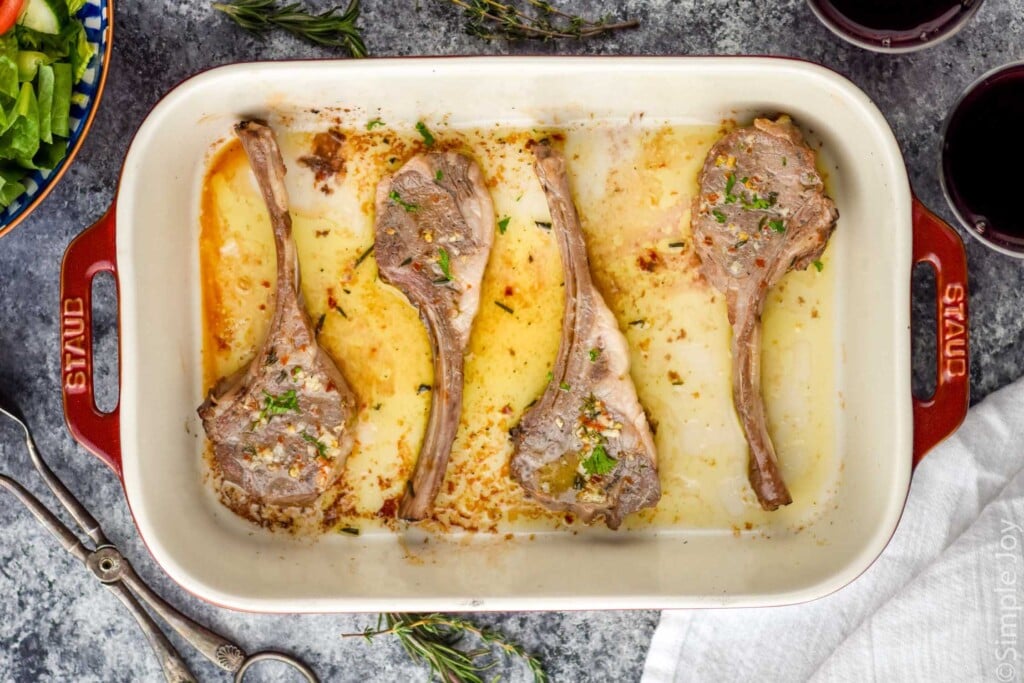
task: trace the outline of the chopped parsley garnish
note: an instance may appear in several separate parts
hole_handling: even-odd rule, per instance
[[[353,527],[343,527],[338,530],[342,533],[355,536],[360,536],[360,529]]]
[[[499,301],[494,301],[495,305],[510,314],[514,314],[514,309],[503,303]]]
[[[552,371],[548,371],[546,375],[547,381],[549,382],[553,381],[553,373]]]
[[[508,226],[510,222],[510,216],[506,216],[499,220],[497,224],[498,228],[500,234],[505,234],[507,230]]]
[[[388,195],[391,200],[403,208],[407,212],[414,212],[418,210],[418,205],[405,201],[396,190],[392,190]]]
[[[755,193],[752,199],[748,200],[745,195],[742,199],[742,205],[745,210],[764,210],[772,207],[776,203],[777,195],[776,193],[771,193],[766,197],[760,197]]]
[[[669,249],[670,248],[685,248],[685,242],[681,241],[676,241],[678,242],[672,242],[668,244]]]
[[[277,396],[265,391],[263,392],[264,398],[263,405],[260,414],[260,420],[267,420],[276,415],[282,415],[291,412],[300,412],[297,394],[295,390],[289,390]]]
[[[581,410],[584,416],[589,419],[596,419],[600,412],[598,406],[598,400],[595,395],[591,394],[584,399]]]
[[[400,263],[400,267],[404,267],[407,266],[412,263],[413,259],[412,257],[408,257]]]
[[[303,371],[300,366],[294,366],[291,371],[291,375],[293,379],[297,379],[301,375]]]
[[[571,387],[567,382],[563,381],[558,385],[560,389],[567,392],[571,390]]]
[[[617,463],[616,459],[609,456],[604,446],[600,445],[595,446],[590,456],[582,462],[582,466],[587,473],[591,475],[604,475],[608,474],[614,470]]]
[[[782,166],[787,166],[787,157],[782,157],[781,162],[782,162]]]
[[[736,202],[737,197],[732,194],[736,181],[736,177],[734,173],[730,173],[727,177],[725,188],[725,203],[728,204]]]
[[[725,213],[718,209],[713,209],[712,213],[718,223],[724,224],[726,221],[726,217]]]
[[[444,177],[444,174],[442,170],[438,169],[435,174],[435,180],[438,182],[442,181]]]
[[[313,445],[316,449],[319,458],[326,458],[327,446],[314,436],[305,431],[301,433],[301,437],[307,442]]]
[[[591,362],[596,362],[596,361],[600,355],[601,351],[599,348],[593,348],[589,350],[589,358]]]
[[[812,264],[816,269],[818,272],[822,272],[823,268],[823,264],[822,261],[818,260],[813,260]]]
[[[748,243],[749,239],[750,238],[745,238],[738,241],[734,244],[732,246],[733,249],[737,249],[743,246]]]
[[[278,358],[275,347],[271,347],[266,359],[265,365],[269,366],[278,363]]]
[[[774,232],[779,233],[784,233],[786,229],[784,221],[781,219],[774,219],[768,221],[768,225]]]
[[[576,473],[573,480],[573,490],[582,490],[586,483],[584,478],[580,474]]]
[[[438,251],[438,265],[446,281],[451,281],[452,277],[450,267],[450,257],[446,249],[442,247]]]
[[[550,231],[552,228],[552,223],[543,221],[535,221],[535,225],[539,228]]]
[[[375,249],[375,245],[371,245],[358,256],[354,264],[354,268],[358,268],[361,264]]]
[[[416,124],[415,128],[422,137],[426,146],[431,148],[435,143],[435,138],[423,122],[419,120]]]
[[[377,127],[384,125],[384,122],[379,118],[375,118],[375,119],[368,121],[366,125],[366,130],[372,130]]]

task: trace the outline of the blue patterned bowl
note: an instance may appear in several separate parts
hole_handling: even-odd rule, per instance
[[[45,198],[60,179],[72,162],[87,134],[98,106],[106,80],[112,43],[113,19],[113,0],[88,0],[77,16],[83,22],[88,40],[95,48],[95,54],[84,76],[74,90],[78,104],[73,104],[70,113],[71,133],[65,158],[52,170],[35,171],[24,179],[26,191],[0,213],[0,237],[12,230]]]

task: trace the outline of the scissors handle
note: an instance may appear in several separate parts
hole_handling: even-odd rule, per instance
[[[319,683],[318,677],[306,664],[284,653],[273,651],[265,651],[248,655],[234,643],[202,626],[177,610],[148,587],[136,574],[130,564],[115,548],[108,546],[96,551],[90,559],[90,564],[97,562],[102,570],[104,561],[103,553],[110,553],[110,567],[114,575],[111,580],[120,582],[110,584],[129,588],[181,636],[189,642],[208,659],[226,671],[235,673],[235,683],[240,683],[251,666],[262,661],[276,661],[294,668],[310,683]],[[114,566],[114,559],[121,561],[119,566]],[[107,580],[101,575],[101,580]]]
[[[124,584],[118,583],[108,583],[107,587],[127,608],[135,618],[154,652],[157,656],[164,676],[168,683],[196,683],[196,680],[179,654],[151,616],[145,610]]]
[[[117,557],[120,563],[118,574],[113,580],[119,580],[168,624],[176,632],[191,644],[210,661],[229,672],[237,672],[246,659],[246,653],[234,643],[208,629],[181,613],[148,587],[136,574],[128,561],[113,548],[109,548]],[[106,549],[97,549],[97,554]]]
[[[294,669],[305,678],[308,683],[320,683],[319,679],[309,666],[298,660],[284,653],[273,651],[264,651],[255,653],[246,657],[241,666],[235,674],[234,683],[243,683],[244,677],[249,668],[253,665],[263,661],[274,661],[285,664]]]

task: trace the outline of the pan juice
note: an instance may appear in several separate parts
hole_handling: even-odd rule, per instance
[[[499,224],[466,359],[464,410],[433,520],[422,525],[438,532],[476,531],[503,534],[587,531],[567,514],[549,512],[528,500],[509,474],[509,431],[544,389],[558,349],[564,303],[563,274],[544,196],[534,173],[528,141],[548,136],[565,151],[595,280],[629,342],[632,375],[654,430],[663,495],[658,507],[628,517],[622,530],[682,529],[732,533],[754,530],[775,533],[800,529],[831,503],[841,463],[834,429],[840,400],[835,381],[836,351],[834,278],[829,247],[819,270],[790,273],[770,295],[764,316],[762,380],[770,429],[794,503],[773,513],[762,512],[747,482],[747,447],[732,405],[730,331],[724,297],[704,282],[690,239],[690,207],[702,161],[723,127],[631,122],[590,121],[553,130],[431,126],[435,150],[459,149],[478,160],[490,187]],[[430,405],[433,376],[427,334],[415,310],[398,290],[380,281],[372,252],[375,191],[378,181],[426,146],[413,124],[371,126],[353,118],[336,124],[344,164],[336,174],[324,178],[323,165],[299,161],[312,153],[315,129],[275,123],[285,161],[306,308],[321,331],[319,339],[359,396],[355,446],[342,476],[316,513],[296,521],[307,531],[383,532],[400,526],[393,518],[422,441]],[[276,276],[272,236],[266,210],[239,143],[231,138],[212,150],[199,197],[199,256],[203,290],[203,380],[205,389],[251,360],[268,330]]]

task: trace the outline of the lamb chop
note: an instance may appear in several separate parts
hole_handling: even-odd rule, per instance
[[[215,460],[225,481],[238,486],[249,501],[278,506],[303,506],[311,504],[338,478],[353,444],[352,425],[356,404],[355,396],[335,364],[318,344],[313,325],[304,309],[284,178],[286,170],[272,130],[261,122],[241,122],[234,128],[247,154],[269,212],[277,256],[277,277],[274,311],[267,337],[252,363],[216,385],[198,411],[213,448]]]
[[[699,195],[694,199],[692,225],[695,248],[702,262],[702,270],[709,282],[726,296],[729,318],[733,331],[733,399],[749,445],[749,480],[764,510],[773,510],[792,501],[780,472],[774,447],[768,433],[760,387],[761,314],[768,293],[790,269],[803,269],[820,258],[839,217],[833,201],[825,195],[822,180],[815,167],[815,155],[787,115],[776,120],[756,119],[752,127],[737,129],[720,140],[711,148],[699,177]]]
[[[630,376],[627,343],[614,316],[593,284],[580,223],[571,195],[564,157],[544,143],[534,146],[536,170],[548,200],[553,230],[558,240],[565,277],[566,301],[560,346],[547,389],[512,432],[514,451],[511,463],[511,475],[535,501],[552,510],[572,512],[588,524],[601,517],[610,529],[618,528],[626,514],[658,504],[661,494],[655,447],[647,419]]]
[[[432,346],[434,378],[430,415],[415,469],[398,511],[402,518],[415,521],[428,517],[443,480],[460,417],[463,393],[464,353],[468,343],[471,325],[479,307],[481,283],[496,231],[493,203],[478,165],[462,154],[450,152],[419,155],[407,162],[394,176],[382,180],[378,186],[376,201],[375,252],[381,278],[399,288],[420,312]]]

